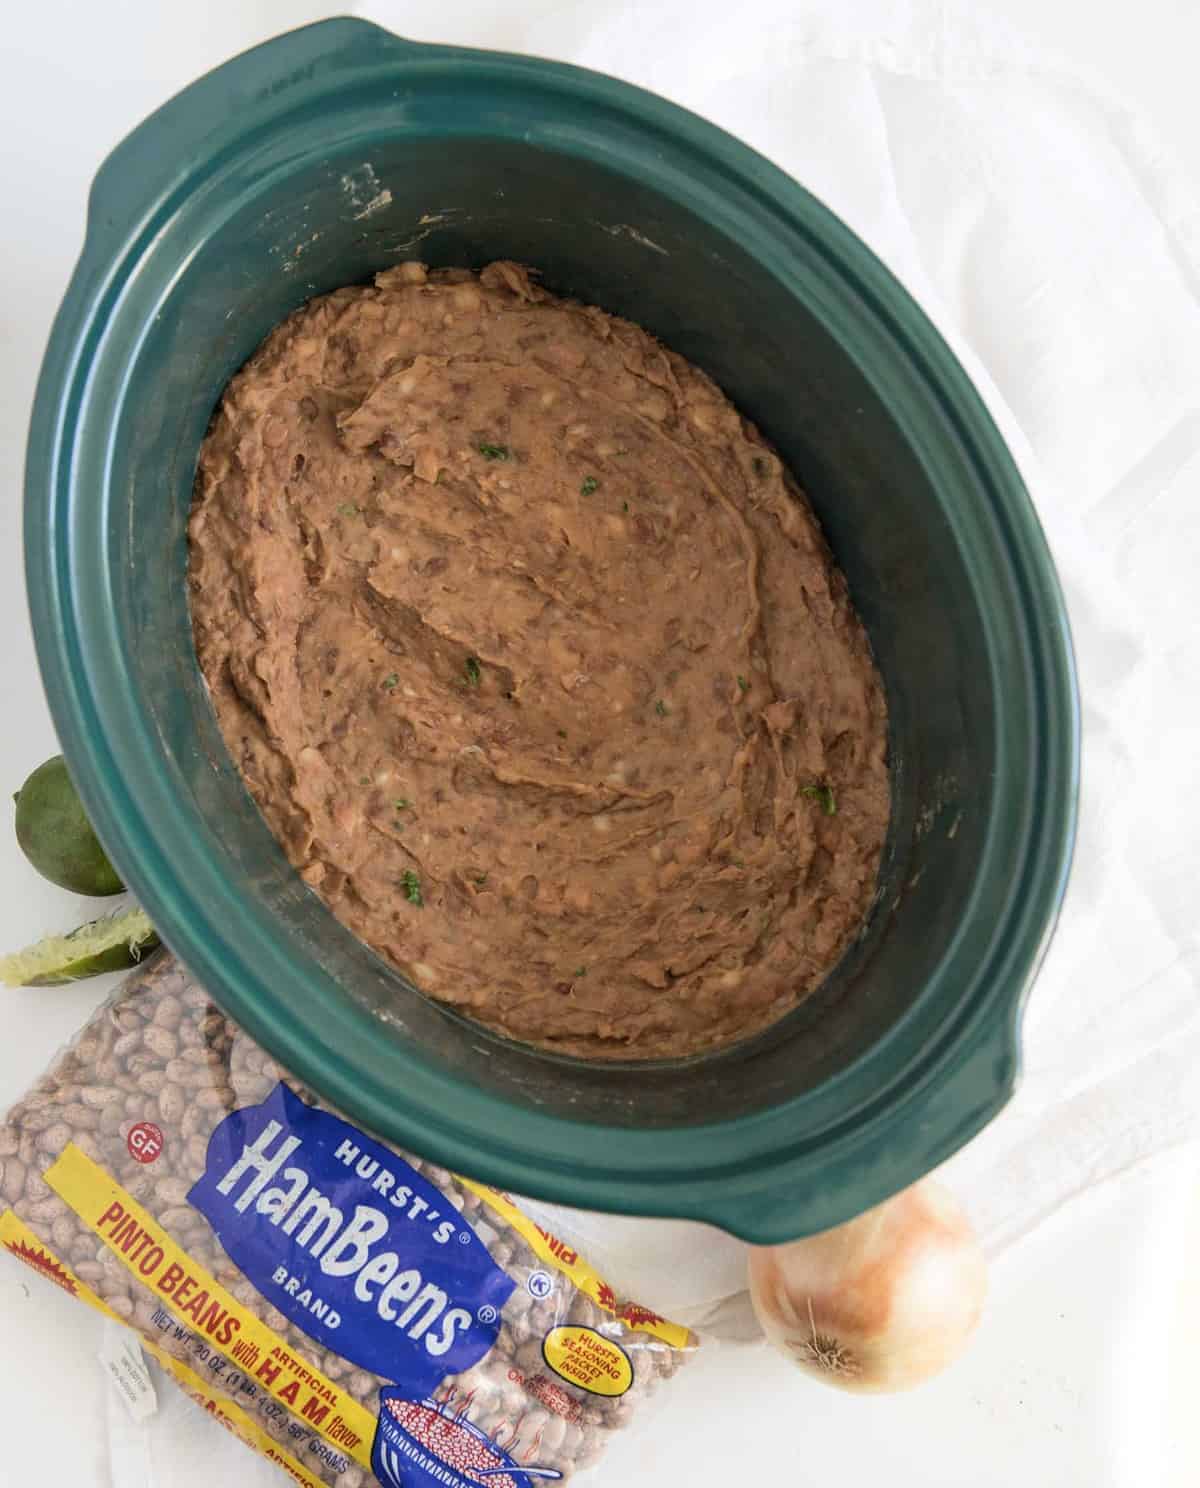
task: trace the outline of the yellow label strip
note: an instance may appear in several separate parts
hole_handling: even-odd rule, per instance
[[[376,1418],[341,1387],[292,1353],[283,1340],[181,1249],[143,1207],[72,1142],[44,1175],[45,1180],[139,1280],[187,1327],[217,1349],[261,1389],[362,1466],[369,1468]]]
[[[275,1462],[304,1488],[324,1488],[323,1483],[276,1443],[242,1408],[226,1397],[213,1394],[207,1382],[186,1364],[164,1351],[138,1331],[134,1330],[146,1351],[188,1391],[203,1407],[250,1447]],[[127,1327],[129,1322],[111,1309],[10,1209],[0,1215],[0,1243],[27,1265],[52,1281],[104,1316]]]
[[[475,1194],[521,1236],[540,1259],[569,1278],[575,1286],[599,1306],[616,1317],[630,1330],[647,1332],[676,1349],[688,1348],[692,1336],[687,1328],[668,1321],[636,1303],[619,1301],[613,1290],[577,1252],[551,1233],[540,1228],[518,1208],[508,1196],[497,1189],[455,1174],[456,1181]]]

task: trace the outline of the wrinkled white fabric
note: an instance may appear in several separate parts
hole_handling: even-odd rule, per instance
[[[1059,930],[1027,1008],[1023,1085],[1007,1111],[945,1169],[995,1252],[1073,1196],[1200,1129],[1200,1029],[1195,895],[1200,879],[1197,745],[1200,708],[1197,607],[1188,583],[1200,554],[1200,335],[1200,214],[1193,188],[1143,122],[1094,79],[1022,46],[987,8],[913,0],[810,0],[804,6],[761,0],[725,8],[688,3],[509,3],[453,9],[416,0],[374,0],[358,12],[408,37],[536,53],[619,75],[698,111],[761,150],[839,213],[892,268],[935,320],[982,391],[1021,465],[1056,556],[1069,603],[1083,694],[1084,778],[1077,858]],[[744,1257],[737,1243],[698,1227],[572,1213],[539,1205],[546,1219],[575,1236],[615,1283],[664,1309],[699,1316],[742,1283]]]

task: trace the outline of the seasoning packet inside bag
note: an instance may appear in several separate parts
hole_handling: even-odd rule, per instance
[[[151,1356],[241,1438],[305,1485],[335,1488],[527,1488],[531,1482],[564,1482],[599,1459],[611,1433],[626,1427],[648,1396],[698,1345],[694,1333],[615,1293],[574,1249],[533,1223],[507,1195],[400,1152],[327,1109],[222,1013],[171,956],[162,952],[133,973],[0,1127],[0,1244],[71,1294],[139,1331]]]

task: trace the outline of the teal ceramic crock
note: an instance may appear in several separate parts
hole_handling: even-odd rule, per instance
[[[1073,836],[1078,758],[1077,702],[1064,606],[1042,534],[1012,459],[967,377],[919,309],[861,242],[799,185],[717,128],[647,93],[594,73],[524,57],[411,44],[364,23],[336,19],[283,36],[218,67],[149,118],[104,162],[91,192],[85,245],[46,352],[29,438],[26,495],[27,572],[40,665],[67,761],[108,852],[169,943],[220,1004],[283,1063],[359,1121],[414,1151],[502,1186],[581,1206],[703,1219],[756,1242],[781,1241],[839,1222],[915,1180],[973,1136],[1004,1105],[1017,1077],[1019,1012],[1061,903]],[[819,993],[764,1036],[714,1055],[650,1066],[586,1064],[507,1043],[428,1001],[344,930],[290,869],[231,766],[193,656],[185,587],[185,527],[198,448],[223,385],[270,328],[305,299],[406,259],[476,267],[502,256],[538,265],[548,286],[635,320],[708,372],[781,450],[808,490],[870,634],[890,697],[894,819],[877,902],[865,934]]]

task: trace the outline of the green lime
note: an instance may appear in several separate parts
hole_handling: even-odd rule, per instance
[[[17,793],[15,827],[19,845],[35,869],[53,883],[80,895],[101,897],[121,893],[124,887],[96,836],[61,756],[54,756],[36,769]]]
[[[59,985],[135,965],[146,951],[158,944],[157,935],[145,911],[135,907],[87,923],[65,935],[51,935],[23,950],[0,958],[0,981],[9,986],[46,986]]]

